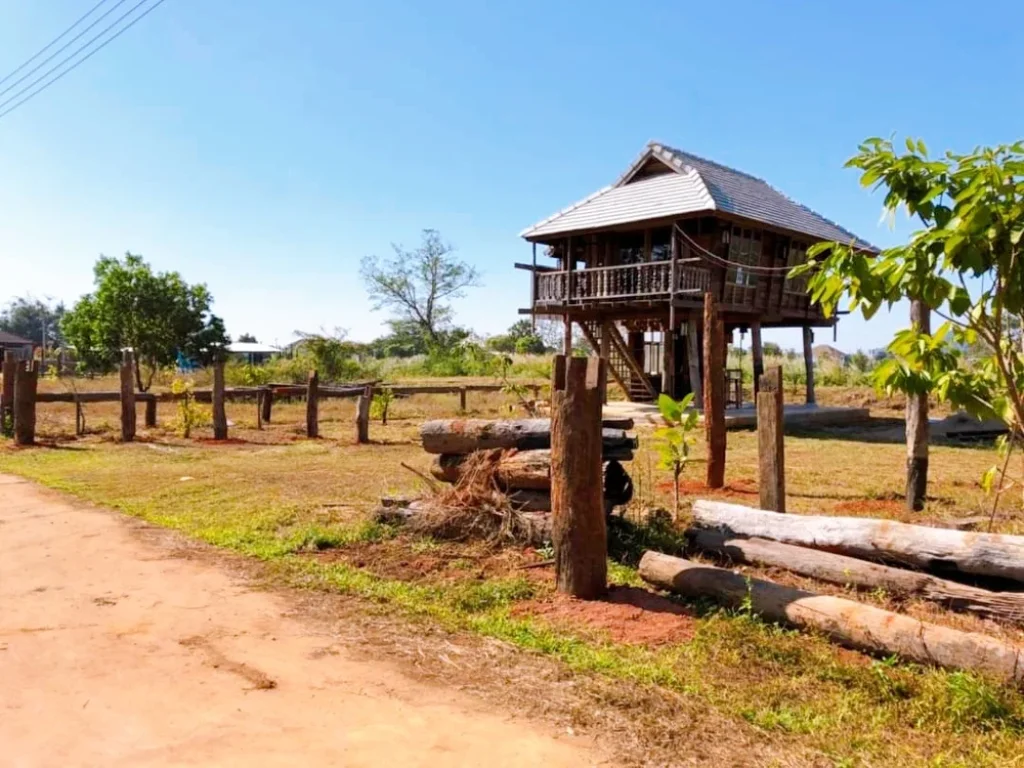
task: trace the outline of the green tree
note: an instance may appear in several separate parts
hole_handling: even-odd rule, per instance
[[[452,246],[444,242],[437,230],[423,230],[421,246],[409,252],[398,245],[393,245],[394,257],[386,259],[370,255],[362,260],[361,273],[375,310],[386,308],[396,313],[397,319],[414,325],[430,346],[439,346],[450,341],[443,332],[451,323],[453,312],[450,301],[463,295],[466,289],[479,284],[477,271],[471,266],[455,257]]]
[[[773,357],[778,358],[783,356],[783,351],[780,345],[774,342],[765,342],[762,347],[764,357]]]
[[[257,338],[253,335],[249,333],[243,333],[236,339],[240,343],[258,343]]]
[[[881,388],[919,396],[934,395],[978,416],[1003,420],[1013,437],[1019,437],[1024,423],[1024,354],[1021,330],[1024,313],[1024,142],[931,158],[923,142],[907,139],[905,152],[895,150],[891,141],[872,137],[847,164],[862,171],[861,183],[885,190],[885,209],[891,217],[901,208],[924,225],[905,243],[872,256],[849,243],[820,243],[809,249],[810,262],[794,270],[794,274],[808,274],[811,298],[831,314],[845,296],[851,308],[869,318],[881,308],[906,298],[936,313],[945,322],[932,334],[915,326],[898,332],[888,348],[892,356],[877,367],[874,380]],[[964,364],[964,350],[980,342],[986,351],[969,366]]]
[[[521,319],[512,325],[505,334],[498,335],[489,339],[487,343],[488,347],[497,351],[508,353],[515,352],[521,354],[542,354],[548,350],[543,340],[535,330],[531,321],[526,319]]]
[[[303,349],[310,357],[310,365],[316,369],[321,379],[326,382],[347,381],[361,377],[365,372],[357,357],[364,349],[364,345],[346,340],[347,332],[343,329],[336,329],[332,334],[322,333],[317,334],[296,332],[302,339]]]
[[[60,322],[66,311],[62,302],[52,306],[48,303],[31,297],[19,297],[10,301],[0,313],[0,330],[28,339],[37,345],[42,345],[44,337],[48,348],[58,347],[64,344],[60,329]]]
[[[68,343],[75,347],[79,361],[93,370],[110,370],[115,366],[123,349],[132,349],[134,353],[136,385],[140,391],[148,390],[157,369],[175,362],[178,354],[205,362],[229,342],[221,319],[210,313],[212,297],[204,284],[188,285],[177,272],[155,273],[141,256],[129,253],[122,259],[101,256],[94,268],[95,291],[82,297],[63,318],[61,329]]]

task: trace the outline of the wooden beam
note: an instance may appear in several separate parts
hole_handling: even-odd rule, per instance
[[[705,429],[707,449],[706,484],[708,488],[722,488],[724,484],[727,440],[725,422],[725,347],[724,326],[718,312],[714,295],[709,291],[705,296],[704,329],[704,380],[703,384]]]
[[[806,403],[812,405],[816,403],[815,394],[814,369],[813,344],[814,338],[813,330],[808,326],[803,326],[803,349],[806,379]]]
[[[756,397],[759,468],[759,491],[761,508],[782,513],[786,512],[785,485],[783,379],[781,366],[774,367],[760,377],[759,391]]]

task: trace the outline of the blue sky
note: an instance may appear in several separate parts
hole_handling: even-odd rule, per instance
[[[519,230],[615,179],[650,138],[759,174],[792,197],[882,246],[896,243],[910,230],[880,225],[880,200],[864,191],[843,163],[865,136],[912,133],[938,150],[1021,139],[1024,74],[1014,4],[999,1],[973,6],[943,0],[891,2],[534,2],[396,2],[168,0],[150,16],[48,91],[0,121],[0,302],[25,293],[71,301],[90,289],[96,255],[140,252],[158,269],[178,269],[188,281],[208,283],[230,332],[284,342],[296,329],[345,328],[358,340],[376,336],[386,315],[371,312],[357,270],[362,255],[389,252],[391,241],[415,246],[422,227],[438,228],[482,274],[484,285],[456,304],[457,321],[485,334],[505,329],[528,302],[528,280],[511,266],[530,257]],[[0,76],[6,74],[88,9],[95,0],[0,1]],[[849,317],[840,324],[838,347],[881,347],[906,320],[901,312],[866,323]],[[772,331],[765,338],[795,347],[798,334]]]

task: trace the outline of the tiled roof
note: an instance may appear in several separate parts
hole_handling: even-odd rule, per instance
[[[851,241],[864,248],[875,250],[870,244],[828,219],[789,198],[759,178],[688,153],[657,143],[651,143],[615,185],[610,186],[522,232],[523,237],[537,237],[698,212],[718,210],[768,225],[825,240]],[[676,172],[630,181],[636,171],[652,156]]]
[[[33,345],[32,341],[4,331],[0,331],[0,344],[19,346]]]

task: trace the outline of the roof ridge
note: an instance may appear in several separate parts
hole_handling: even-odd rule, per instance
[[[651,146],[658,148],[671,153],[685,157],[690,157],[702,162],[765,184],[774,189],[771,184],[763,178],[696,154],[691,152],[685,151],[660,142],[651,141]]]

